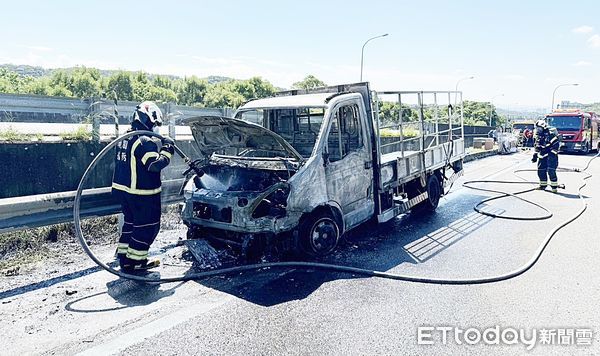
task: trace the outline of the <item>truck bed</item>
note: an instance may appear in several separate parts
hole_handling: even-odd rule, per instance
[[[431,147],[423,151],[397,151],[381,155],[380,163],[382,168],[381,190],[405,183],[419,176],[423,173],[432,171],[441,168],[464,158],[465,153],[464,144],[464,139],[460,138],[450,142]]]

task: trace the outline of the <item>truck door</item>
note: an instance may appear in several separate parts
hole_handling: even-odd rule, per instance
[[[369,219],[374,212],[372,159],[369,140],[367,127],[365,110],[359,98],[340,102],[333,107],[325,149],[326,164],[325,169],[327,194],[329,199],[340,204],[344,217],[346,230],[351,228]]]

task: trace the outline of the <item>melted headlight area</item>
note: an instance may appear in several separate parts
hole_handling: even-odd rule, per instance
[[[263,198],[259,200],[257,198],[257,203],[252,213],[252,218],[272,217],[277,218],[284,217],[286,214],[287,201],[290,191],[289,185],[285,184],[276,184],[272,190]]]
[[[193,202],[193,213],[194,217],[206,220],[211,220],[228,223],[232,223],[232,207],[227,207],[221,208],[215,205],[205,203],[201,202]]]

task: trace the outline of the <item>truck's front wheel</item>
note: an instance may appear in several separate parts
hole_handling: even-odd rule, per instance
[[[302,252],[312,257],[323,256],[329,254],[336,248],[340,237],[340,228],[334,217],[327,213],[323,212],[318,212],[310,215],[301,223],[298,230],[299,244]]]

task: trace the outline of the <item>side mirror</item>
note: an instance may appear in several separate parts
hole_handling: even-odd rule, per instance
[[[323,166],[325,167],[330,163],[329,159],[329,155],[330,156],[328,152],[324,151],[322,154],[323,162]]]

